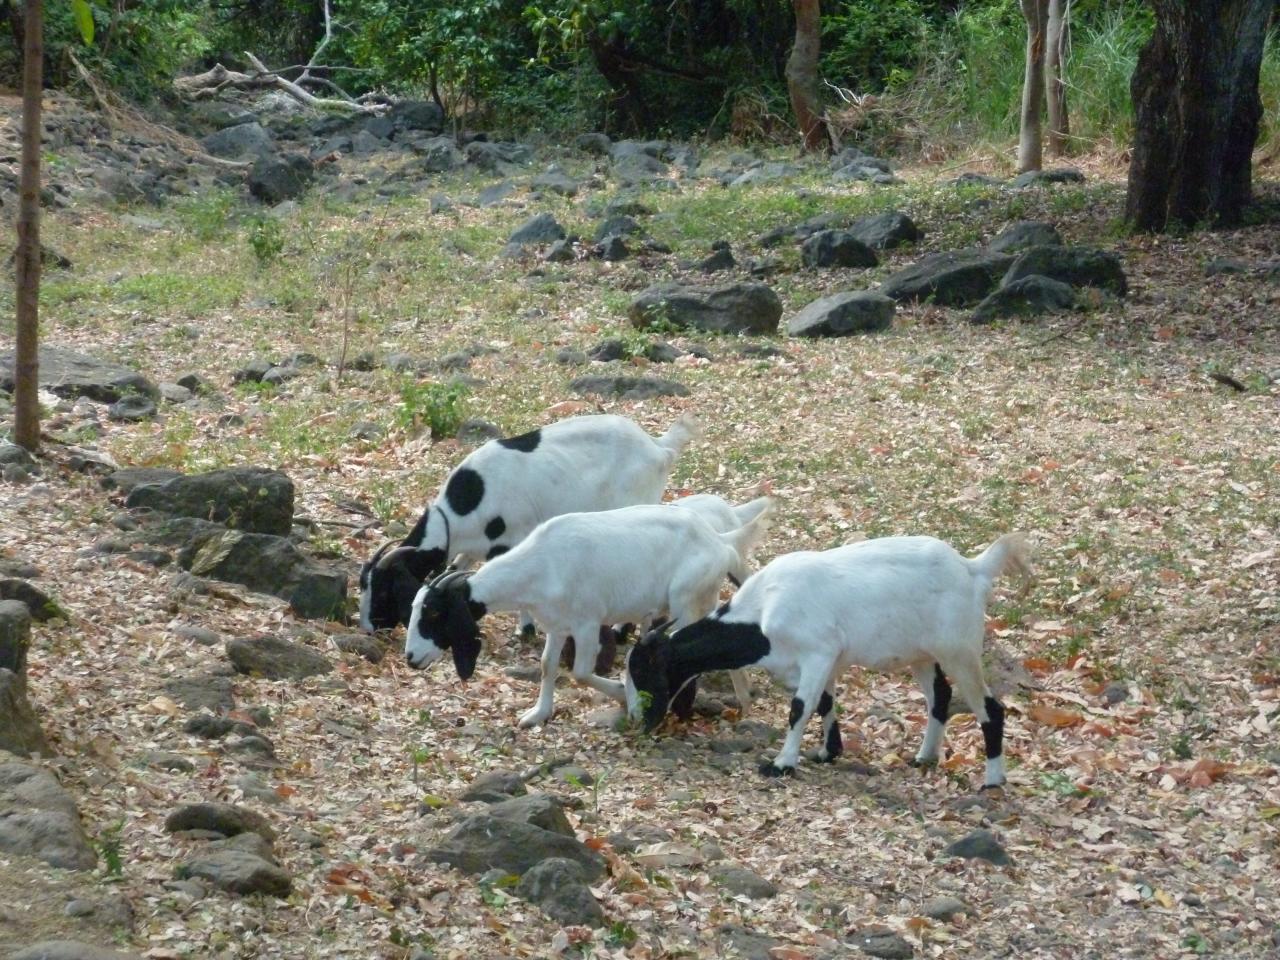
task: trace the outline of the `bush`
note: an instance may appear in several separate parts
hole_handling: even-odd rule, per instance
[[[899,85],[910,79],[923,61],[930,33],[924,10],[916,0],[844,0],[838,11],[823,18],[822,57],[822,72],[830,82],[862,92],[875,91]]]
[[[417,382],[410,379],[402,383],[400,390],[401,403],[395,414],[397,425],[414,433],[426,426],[434,440],[454,437],[466,416],[465,399],[469,391],[464,384],[458,383]]]

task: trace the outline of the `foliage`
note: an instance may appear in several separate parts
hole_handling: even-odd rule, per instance
[[[466,416],[464,401],[469,391],[463,383],[418,382],[407,378],[400,386],[400,404],[395,413],[396,424],[407,430],[416,430],[427,427],[433,439],[443,439],[455,435]]]
[[[266,266],[279,257],[284,247],[284,232],[279,220],[273,217],[260,215],[254,217],[250,222],[248,241],[259,266]]]
[[[823,17],[822,58],[822,73],[830,82],[862,92],[879,90],[900,85],[913,76],[925,55],[929,33],[924,11],[917,0],[888,0],[882,3],[871,0],[846,0],[836,11]]]

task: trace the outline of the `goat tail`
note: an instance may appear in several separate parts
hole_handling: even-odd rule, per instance
[[[743,504],[735,506],[731,509],[742,526],[748,524],[772,508],[773,500],[767,496],[762,496]]]
[[[655,440],[656,444],[671,452],[672,464],[690,442],[702,436],[703,431],[698,419],[691,413],[687,412],[676,420],[666,432]]]
[[[1034,575],[1031,563],[1032,545],[1030,540],[1024,533],[1014,532],[1003,535],[978,556],[969,561],[973,570],[981,582],[984,598],[998,578],[1008,571],[1016,572],[1029,584]]]
[[[769,529],[773,507],[773,498],[763,497],[744,506],[759,505],[753,517],[737,529],[718,535],[721,540],[734,551],[735,559],[729,572],[741,583],[751,574],[746,562],[753,551],[760,543]]]

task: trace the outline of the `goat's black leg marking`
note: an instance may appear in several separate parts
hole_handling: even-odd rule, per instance
[[[910,761],[910,765],[917,767],[926,767],[936,765],[944,735],[952,698],[952,688],[939,664],[935,663],[931,683],[927,672],[916,671],[916,676],[923,689],[929,709],[926,731],[918,754]]]
[[[822,720],[824,731],[824,741],[823,748],[816,753],[815,758],[818,762],[833,763],[843,752],[843,744],[834,710],[834,700],[830,692],[824,691],[818,703],[817,712]]]
[[[952,688],[940,666],[935,663],[934,687],[934,703],[931,713],[932,717],[945,726],[949,716],[949,712],[952,695]]]
[[[790,708],[788,726],[794,728],[800,721],[803,717],[805,708],[803,700],[798,697],[793,697],[790,704]]]
[[[984,706],[988,721],[981,724],[986,755],[986,780],[982,789],[999,788],[1005,781],[1003,753],[1003,735],[1005,711],[1003,705],[993,697],[988,695],[984,699]]]
[[[792,777],[796,777],[796,770],[794,766],[784,767],[776,766],[771,760],[760,765],[758,769],[763,776],[771,778]]]

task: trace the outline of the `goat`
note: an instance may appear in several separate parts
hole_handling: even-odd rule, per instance
[[[471,453],[451,472],[441,490],[400,545],[384,544],[363,566],[360,573],[360,624],[366,630],[385,629],[408,623],[413,600],[422,584],[439,574],[451,559],[463,566],[503,554],[527,537],[539,523],[568,512],[607,510],[635,504],[658,503],[677,456],[699,431],[695,419],[687,413],[656,440],[630,419],[615,415],[595,415],[569,418],[515,437],[489,441]]]
[[[642,620],[656,611],[668,611],[678,626],[694,622],[714,608],[725,576],[747,579],[746,557],[766,532],[769,512],[766,502],[749,523],[727,533],[717,533],[696,511],[661,505],[637,506],[602,512],[565,514],[547,521],[513,549],[474,572],[450,572],[421,589],[415,599],[406,639],[406,660],[416,670],[441,659],[451,650],[457,673],[464,681],[473,675],[481,645],[478,620],[491,611],[526,609],[548,633],[541,661],[542,674],[539,701],[519,719],[524,729],[545,722],[552,714],[555,682],[562,648],[568,637],[575,638],[574,678],[621,702],[626,702],[623,683],[594,674],[600,624]]]
[[[759,769],[766,776],[794,775],[804,726],[816,709],[822,721],[822,744],[815,758],[830,763],[844,750],[834,710],[835,678],[852,664],[883,671],[908,668],[923,689],[930,719],[914,765],[936,763],[942,742],[954,682],[981,724],[986,752],[985,788],[999,786],[1005,777],[1002,748],[1004,708],[985,684],[982,667],[985,607],[995,580],[1010,567],[1030,577],[1029,544],[1022,534],[1006,534],[975,558],[968,560],[942,541],[929,537],[895,537],[871,540],[822,552],[796,552],[776,558],[744,583],[735,596],[711,615],[668,634],[665,629],[650,631],[629,653],[624,680],[629,711],[651,732],[662,720],[674,695],[696,684],[697,676],[710,670],[762,666],[793,690],[787,735],[778,755]]]

